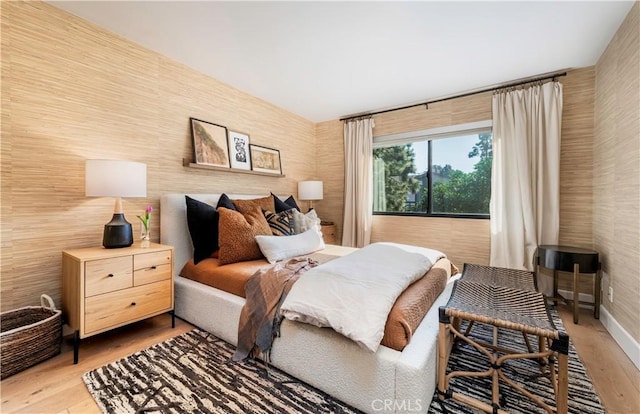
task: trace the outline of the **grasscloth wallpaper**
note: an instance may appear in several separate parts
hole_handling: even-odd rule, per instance
[[[640,3],[636,2],[630,12],[596,65],[595,126],[595,142],[593,154],[594,198],[593,229],[595,246],[603,255],[602,265],[606,276],[603,282],[604,293],[611,285],[614,290],[613,302],[609,302],[605,293],[603,300],[604,306],[613,317],[636,341],[640,342],[640,143]]]
[[[124,200],[128,219],[139,229],[136,217],[150,203],[156,211],[152,219],[152,240],[159,241],[159,196],[167,191],[295,194],[298,180],[323,179],[326,199],[315,203],[321,218],[336,222],[340,236],[344,185],[342,122],[336,120],[315,124],[128,41],[44,2],[2,2],[1,215],[1,310],[38,303],[40,293],[50,293],[59,304],[61,281],[61,253],[63,249],[100,245],[103,225],[110,218],[114,200],[84,197],[84,160],[90,158],[130,159],[148,164],[148,198]],[[639,6],[637,2],[596,66],[571,71],[559,80],[564,84],[564,109],[562,125],[560,243],[597,248],[602,252],[607,285],[615,286],[615,303],[604,302],[608,310],[635,339],[640,341],[640,276],[636,270],[640,267],[640,225],[638,220],[640,161],[638,82]],[[192,149],[188,117],[210,121],[250,135],[250,142],[281,150],[284,178],[278,178],[183,168],[182,159],[191,157]],[[429,246],[444,250],[460,267],[464,262],[489,263],[489,220],[375,216],[372,241],[387,240]],[[487,93],[430,105],[429,109],[417,108],[377,115],[374,136],[491,119],[491,93]]]
[[[137,217],[149,203],[156,209],[152,216],[152,240],[159,241],[159,197],[164,192],[226,192],[295,194],[298,180],[315,178],[315,124],[137,45],[45,3],[35,2],[2,2],[2,152],[1,181],[2,189],[1,278],[2,310],[39,303],[40,293],[48,293],[60,304],[62,249],[101,245],[103,225],[111,218],[114,200],[109,198],[85,198],[84,193],[84,161],[89,158],[125,159],[147,163],[148,172],[148,193],[146,199],[124,199],[125,214],[134,227],[135,235],[140,231]],[[250,142],[281,150],[284,178],[199,170],[182,166],[182,159],[192,157],[189,116],[224,125],[231,129],[250,134]]]

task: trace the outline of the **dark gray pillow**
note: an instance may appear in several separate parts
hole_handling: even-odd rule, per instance
[[[300,209],[297,204],[293,196],[294,195],[289,196],[285,201],[280,200],[277,196],[272,193],[270,194],[273,195],[274,199],[275,212],[278,213],[289,210],[289,209],[294,208],[300,211]]]
[[[217,204],[216,209],[223,207],[236,211],[237,210],[231,199],[224,193],[222,193]]]

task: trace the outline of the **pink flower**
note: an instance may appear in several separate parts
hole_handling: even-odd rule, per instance
[[[145,210],[145,212],[143,216],[137,216],[143,224],[147,232],[149,229],[150,223],[151,213],[153,210],[152,205],[148,205]]]

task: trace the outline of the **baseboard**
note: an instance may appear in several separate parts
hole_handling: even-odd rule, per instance
[[[600,321],[616,342],[639,370],[640,370],[640,345],[612,316],[602,304],[600,307]],[[579,293],[579,300],[586,302],[593,302],[593,294]],[[558,290],[558,293],[568,298],[573,298],[573,292],[565,290]],[[579,307],[591,309],[593,307],[586,304],[580,304]]]
[[[604,306],[600,306],[600,321],[607,330],[629,358],[630,358],[638,370],[640,370],[640,344],[634,340],[634,339],[611,315]]]

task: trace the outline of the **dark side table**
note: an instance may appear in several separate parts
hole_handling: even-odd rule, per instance
[[[594,317],[599,320],[599,309],[601,301],[601,282],[599,253],[593,250],[567,246],[551,245],[540,245],[537,250],[537,257],[536,264],[538,266],[553,270],[553,290],[554,300],[559,299],[571,304],[573,309],[573,317],[574,323],[578,324],[578,305],[581,303],[593,306]],[[580,274],[594,274],[593,291],[594,302],[583,302],[579,301],[579,282]],[[558,271],[573,272],[573,299],[566,298],[558,293]]]

